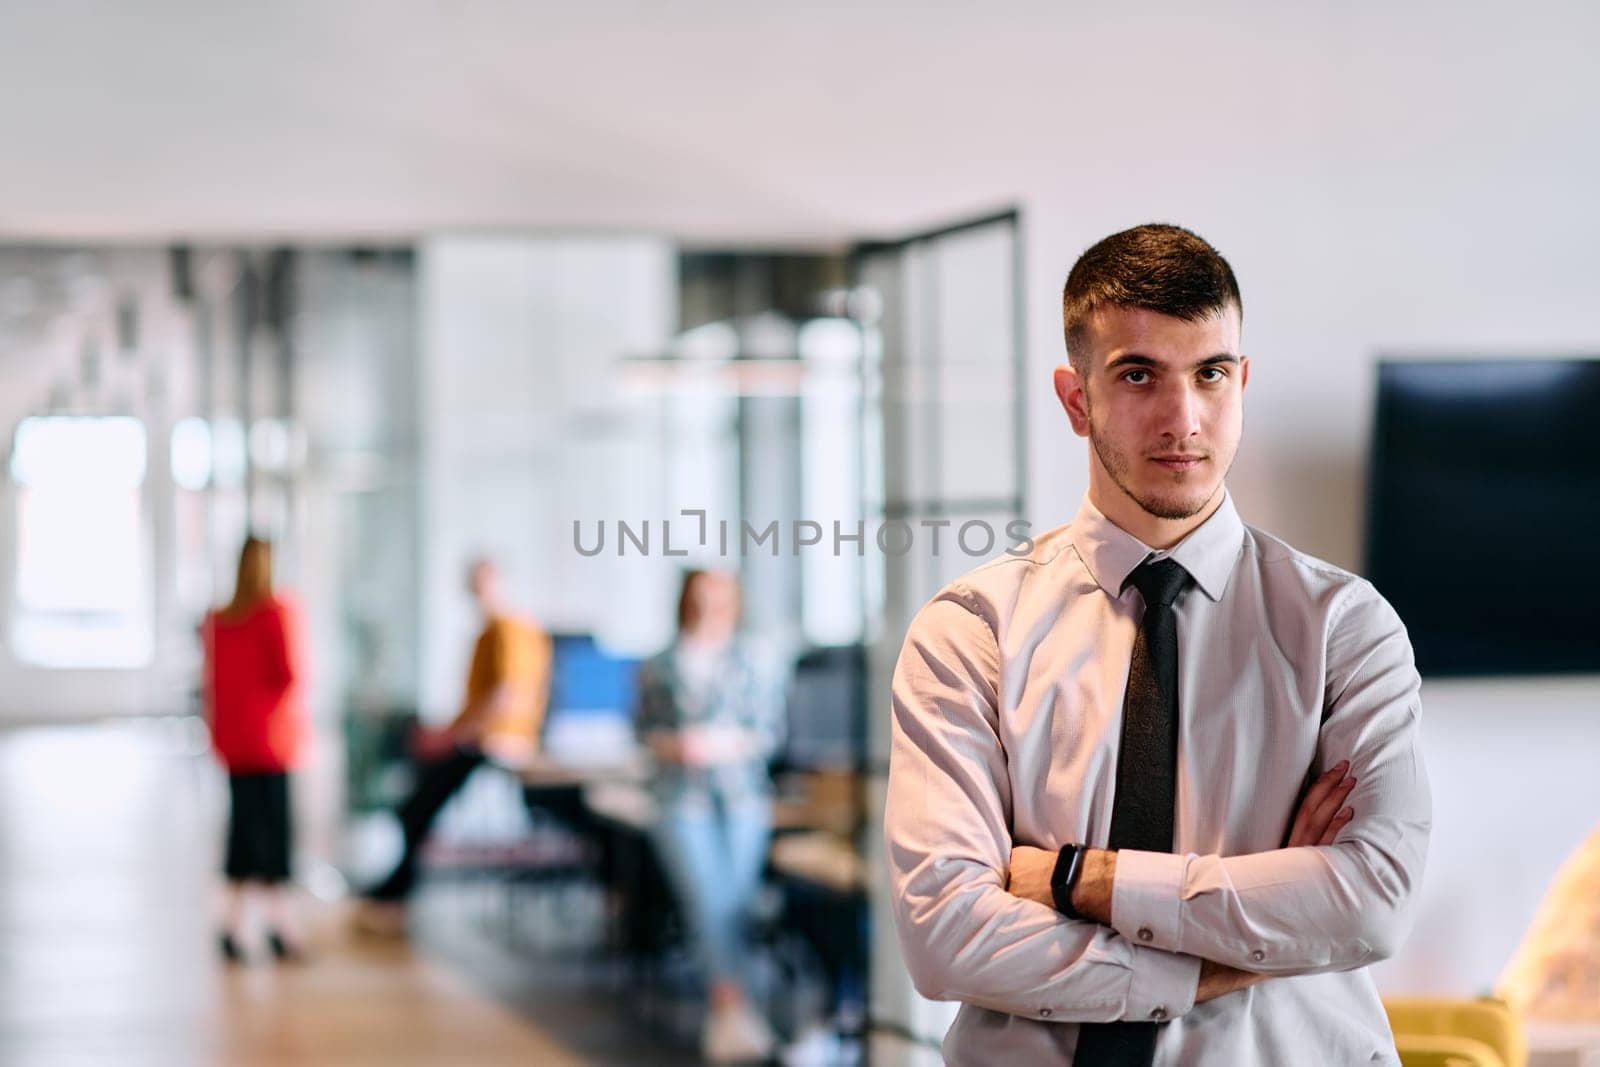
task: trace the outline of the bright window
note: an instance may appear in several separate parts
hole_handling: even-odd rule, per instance
[[[150,550],[144,534],[141,492],[146,470],[146,441],[143,423],[131,417],[56,416],[27,418],[18,427],[12,449],[11,474],[17,487],[16,600],[11,636],[16,655],[25,662],[47,667],[139,667],[150,663],[152,652]]]

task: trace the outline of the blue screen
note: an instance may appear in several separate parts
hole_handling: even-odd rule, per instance
[[[590,635],[556,635],[553,639],[553,669],[551,682],[550,713],[569,715],[618,715],[631,716],[634,703],[634,689],[639,660],[610,654],[599,646]]]

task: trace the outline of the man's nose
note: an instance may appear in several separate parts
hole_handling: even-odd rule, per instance
[[[1161,429],[1164,435],[1180,441],[1201,432],[1201,403],[1196,391],[1190,384],[1182,383],[1172,387],[1164,398]]]

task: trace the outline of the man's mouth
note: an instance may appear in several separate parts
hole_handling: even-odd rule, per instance
[[[1204,455],[1196,454],[1174,454],[1153,455],[1150,459],[1157,464],[1171,471],[1179,472],[1191,470],[1197,467],[1207,459]]]

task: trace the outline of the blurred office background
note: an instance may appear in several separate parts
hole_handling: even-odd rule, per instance
[[[544,853],[467,849],[551,830],[492,775],[446,813],[437,903],[403,961],[425,976],[403,990],[342,941],[287,985],[225,977],[212,961],[208,909],[225,796],[197,721],[198,620],[230,592],[238,542],[252,529],[277,540],[280,574],[305,607],[317,743],[299,791],[301,885],[315,906],[330,908],[395,845],[382,806],[396,795],[402,724],[453,714],[475,625],[461,571],[474,554],[500,560],[511,598],[559,636],[547,748],[572,768],[609,766],[628,743],[631,665],[670,641],[679,569],[697,562],[739,571],[749,621],[798,660],[781,781],[793,830],[770,908],[771,990],[832,1030],[835,1061],[915,1062],[930,1055],[954,1010],[912,992],[885,914],[877,827],[887,742],[887,679],[907,619],[941,584],[1010,544],[1008,521],[1044,529],[1069,520],[1086,485],[1084,455],[1048,384],[1063,354],[1057,301],[1067,267],[1095,239],[1140,221],[1177,221],[1214,242],[1240,275],[1252,368],[1245,442],[1229,482],[1246,520],[1361,573],[1394,535],[1370,508],[1377,461],[1380,364],[1493,363],[1511,395],[1600,354],[1596,8],[1587,4],[1073,6],[283,4],[246,8],[171,2],[154,5],[0,3],[0,604],[0,955],[0,1057],[7,1062],[360,1062],[361,1049],[437,1063],[489,1033],[497,1050],[581,1062],[694,1062],[694,1042],[673,1004],[694,995],[667,947],[620,936],[586,865],[563,887],[518,877]],[[1436,834],[1413,937],[1376,975],[1384,992],[1469,997],[1492,989],[1563,862],[1600,820],[1600,629],[1589,610],[1558,661],[1441,658],[1424,691]],[[1568,581],[1540,563],[1572,533],[1517,520],[1488,486],[1535,478],[1531,471],[1464,489],[1432,523],[1434,541],[1494,541],[1501,565],[1470,580],[1524,599]],[[404,1049],[385,1047],[420,987],[436,999]],[[1556,487],[1581,509],[1600,489],[1580,463]],[[780,549],[735,550],[744,523],[779,526]],[[887,523],[916,531],[910,552],[885,551],[873,537]],[[795,549],[796,522],[810,521],[821,543]]]

